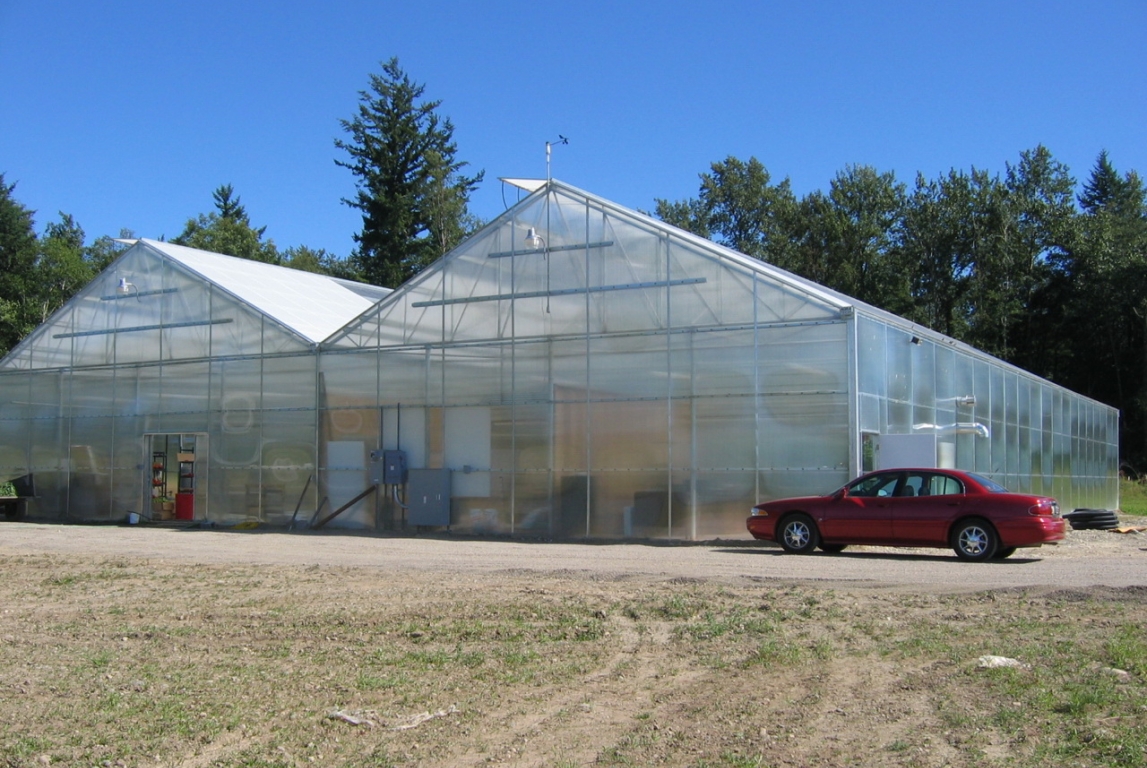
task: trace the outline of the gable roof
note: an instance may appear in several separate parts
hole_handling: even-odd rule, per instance
[[[165,242],[141,239],[139,243],[161,253],[313,343],[317,344],[337,331],[391,292],[387,289],[328,276],[200,250]]]

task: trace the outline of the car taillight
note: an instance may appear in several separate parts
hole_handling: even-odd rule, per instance
[[[1032,515],[1053,516],[1059,517],[1059,508],[1057,503],[1053,501],[1042,501],[1029,508],[1028,513]]]

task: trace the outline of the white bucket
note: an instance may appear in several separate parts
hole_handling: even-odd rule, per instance
[[[127,523],[130,525],[135,525],[139,523],[140,519],[140,515],[135,512],[129,512],[127,515]]]

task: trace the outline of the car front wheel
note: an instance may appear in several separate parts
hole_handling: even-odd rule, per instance
[[[787,552],[795,554],[803,554],[811,552],[818,546],[820,537],[814,522],[809,516],[802,513],[797,513],[785,517],[781,524],[779,542],[783,549]]]
[[[982,561],[992,559],[996,554],[999,548],[999,539],[994,527],[984,519],[972,518],[958,523],[952,531],[950,543],[956,554],[959,558],[972,561]]]

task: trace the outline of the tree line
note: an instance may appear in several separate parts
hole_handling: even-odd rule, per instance
[[[939,331],[1120,410],[1123,458],[1136,465],[1147,462],[1147,193],[1136,171],[1120,173],[1102,151],[1082,188],[1046,147],[1036,146],[1000,172],[954,170],[933,179],[918,174],[911,184],[866,165],[846,166],[822,189],[797,197],[788,178],[776,182],[760,160],[728,157],[701,173],[698,197],[677,201],[657,199],[655,214],[665,221]],[[441,102],[424,99],[424,90],[391,58],[370,79],[351,118],[338,121],[346,137],[333,141],[341,155],[334,160],[354,177],[354,193],[341,201],[362,213],[353,251],[345,257],[300,245],[280,250],[250,218],[230,183],[213,191],[214,211],[189,218],[173,243],[394,288],[458,244],[482,224],[467,208],[484,174],[464,175],[468,163],[458,160],[452,122],[440,114]],[[108,235],[87,243],[81,226],[66,213],[37,233],[33,214],[15,198],[15,187],[0,174],[0,354],[4,354],[113,261],[125,247]]]
[[[1121,445],[1124,458],[1136,465],[1147,459],[1147,202],[1143,181],[1135,171],[1119,173],[1107,153],[1102,151],[1082,188],[1045,146],[1025,151],[1001,173],[953,170],[932,180],[919,174],[911,185],[897,180],[895,174],[862,165],[848,166],[832,179],[827,190],[796,197],[787,178],[775,181],[760,160],[728,157],[701,174],[698,197],[680,201],[656,200],[656,213],[661,219],[960,340],[1121,411]]]

